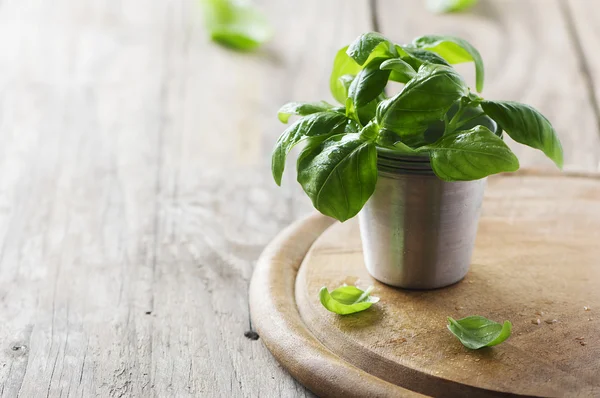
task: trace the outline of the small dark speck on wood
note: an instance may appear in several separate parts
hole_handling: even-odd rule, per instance
[[[254,331],[250,330],[248,332],[247,330],[244,334],[245,337],[251,340],[257,340],[259,339],[259,335]]]
[[[145,314],[147,315],[151,315],[152,313],[152,311],[146,311]]]

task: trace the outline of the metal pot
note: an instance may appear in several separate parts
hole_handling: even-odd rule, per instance
[[[434,175],[428,157],[400,155],[392,150],[379,148],[378,153],[379,176],[375,191],[359,214],[360,229],[366,266],[370,274],[376,279],[388,285],[411,289],[433,289],[450,285],[462,279],[469,270],[476,234],[486,179],[463,182],[444,182]]]

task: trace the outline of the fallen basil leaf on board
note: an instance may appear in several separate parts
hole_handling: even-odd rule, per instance
[[[466,347],[472,349],[479,349],[485,347],[490,347],[501,343],[507,339],[511,334],[512,326],[511,322],[507,321],[502,324],[490,320],[481,316],[471,316],[458,320],[448,317],[448,328],[460,341]]]
[[[463,11],[475,5],[479,0],[427,0],[427,8],[431,11],[436,13],[440,13],[455,12]]]
[[[380,298],[376,297],[370,296],[373,286],[369,287],[364,291],[354,286],[343,286],[334,290],[330,293],[326,287],[322,287],[319,293],[321,303],[329,311],[337,314],[344,315],[355,313],[368,309],[374,303],[378,302]]]
[[[213,41],[230,48],[243,51],[249,51],[254,50],[271,38],[273,32],[265,16],[252,6],[248,1],[240,0],[200,0],[204,10],[204,17],[205,25]]]

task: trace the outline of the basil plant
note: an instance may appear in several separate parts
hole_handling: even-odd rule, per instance
[[[330,81],[330,91],[340,105],[333,105],[326,102],[288,103],[281,108],[278,117],[285,124],[292,114],[301,116],[278,139],[272,155],[272,172],[276,183],[280,185],[287,154],[297,143],[306,143],[297,160],[297,179],[316,208],[322,213],[343,221],[355,216],[374,192],[378,175],[377,166],[378,148],[388,148],[407,156],[428,156],[434,173],[443,181],[466,181],[480,179],[496,173],[516,171],[519,167],[518,159],[502,139],[502,130],[519,143],[541,150],[561,169],[564,160],[561,144],[550,122],[540,113],[530,106],[516,102],[487,100],[471,91],[461,76],[451,65],[466,62],[474,62],[476,74],[476,92],[481,93],[484,83],[484,66],[479,52],[465,40],[449,36],[421,36],[408,45],[395,44],[378,33],[361,34],[352,44],[339,50],[335,58]],[[385,90],[390,81],[405,84],[398,94],[388,97]],[[499,129],[495,129],[490,119],[495,121]]]

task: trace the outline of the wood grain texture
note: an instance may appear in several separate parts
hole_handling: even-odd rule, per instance
[[[464,280],[448,288],[430,291],[415,291],[396,289],[378,282],[369,275],[364,265],[357,222],[337,223],[320,236],[306,255],[296,281],[296,302],[306,326],[324,345],[353,365],[389,382],[432,396],[496,396],[507,393],[534,396],[598,396],[600,392],[600,342],[597,338],[600,321],[596,312],[600,304],[600,294],[598,290],[600,247],[600,178],[529,175],[490,177],[484,204],[471,270]],[[475,313],[500,322],[510,320],[513,324],[513,333],[509,340],[494,348],[475,351],[464,348],[446,329],[446,317],[462,318]],[[374,285],[373,295],[380,297],[381,301],[363,313],[341,316],[327,312],[322,306],[316,293],[323,286],[333,289],[345,283],[364,287]],[[344,272],[340,274],[340,264],[344,264]]]
[[[206,42],[201,24],[187,20],[187,10],[180,9],[169,32],[171,45],[167,59],[168,80],[164,89],[164,128],[161,144],[161,161],[158,191],[156,268],[153,286],[153,354],[155,390],[159,396],[205,395],[224,396],[303,396],[306,391],[284,372],[261,342],[248,340],[243,333],[249,329],[248,286],[254,264],[263,248],[279,230],[310,209],[308,200],[299,193],[291,163],[281,189],[276,186],[270,174],[270,153],[276,138],[285,127],[276,119],[277,110],[286,101],[329,97],[327,84],[333,55],[346,39],[359,34],[368,25],[366,3],[347,4],[342,1],[324,3],[317,1],[303,2],[303,7],[293,7],[294,2],[270,2],[264,8],[279,34],[258,54],[235,53]],[[316,26],[307,31],[305,26]]]
[[[311,208],[288,172],[281,190],[271,182],[268,153],[282,127],[275,118],[276,109],[285,101],[329,99],[328,80],[333,53],[360,33],[372,29],[368,1],[259,1],[278,35],[257,54],[237,54],[207,42],[196,0],[169,0],[154,2],[138,0],[24,0],[0,2],[0,139],[0,343],[0,397],[115,396],[311,396],[281,368],[263,345],[242,336],[250,328],[247,294],[250,275],[261,250],[276,233]],[[536,33],[510,58],[509,75],[496,68],[495,93],[531,102],[547,112],[569,115],[580,124],[569,133],[581,137],[582,147],[567,147],[568,166],[591,170],[598,161],[586,99],[580,96],[580,74],[569,77],[572,87],[551,84],[560,71],[569,71],[578,61],[570,56],[561,16],[553,11],[538,20],[561,27],[555,32],[531,27],[530,17],[516,17],[510,13],[531,13],[532,9],[504,6],[504,1],[490,0],[476,10],[481,30],[512,30],[510,42],[491,36],[503,51],[490,48],[486,64],[502,61],[519,34]],[[542,71],[520,96],[519,83],[527,82],[525,72],[515,72],[524,58]],[[448,20],[420,13],[428,32],[441,29]],[[555,63],[555,73],[527,53],[541,40],[544,64]],[[404,39],[402,24],[381,24],[395,38]],[[404,19],[405,11],[394,13],[395,5],[380,1],[379,8]],[[567,111],[561,109],[556,98],[559,92],[566,96]],[[561,116],[561,135],[569,123]],[[549,46],[550,37],[558,40],[558,47]],[[416,1],[404,1],[407,7],[416,7]]]
[[[434,14],[426,10],[426,2],[421,0],[378,0],[377,5],[379,24],[382,32],[398,42],[408,42],[419,35],[432,34],[446,34],[460,36],[470,41],[480,52],[484,61],[486,73],[483,96],[490,99],[519,101],[532,105],[548,116],[555,127],[563,144],[565,155],[565,169],[594,171],[600,169],[600,131],[598,121],[598,111],[590,100],[588,78],[580,66],[580,54],[562,0],[501,0],[481,1],[469,13],[453,14]],[[554,166],[538,151],[510,142],[511,146],[520,158],[522,166],[550,169]],[[472,64],[458,65],[470,85],[474,87],[474,68]],[[598,7],[587,0],[578,1],[582,13],[598,14]],[[586,16],[582,30],[594,29],[598,21]],[[587,39],[587,52],[598,58],[590,35]],[[600,65],[593,65],[594,74],[600,72]]]
[[[588,93],[588,100],[595,108],[597,121],[600,127],[600,56],[596,50],[596,44],[600,36],[600,8],[596,7],[590,7],[590,2],[583,0],[569,0],[561,3],[562,7],[574,45],[574,48],[577,53],[577,61],[580,69],[586,81],[586,86]]]
[[[166,6],[141,7],[142,2],[122,2],[120,9],[108,4],[59,1],[51,3],[41,2],[1,3],[2,55],[2,152],[0,169],[2,213],[2,254],[0,266],[0,390],[3,397],[113,396],[142,395],[150,391],[151,317],[144,314],[149,308],[154,235],[155,191],[158,162],[157,143],[159,131],[162,64],[154,60],[163,58]]]
[[[369,27],[368,2],[307,1],[292,12],[294,2],[260,2],[279,34],[257,54],[237,54],[208,42],[196,1],[44,1],[31,0],[0,3],[1,58],[0,83],[3,87],[0,108],[0,233],[3,241],[0,272],[0,397],[116,396],[176,396],[231,397],[312,395],[279,367],[264,345],[243,336],[250,328],[247,293],[252,267],[266,243],[281,229],[310,209],[308,200],[299,195],[291,172],[280,190],[270,178],[269,153],[282,126],[276,119],[277,108],[286,101],[329,97],[327,84],[333,53],[347,41]]]

